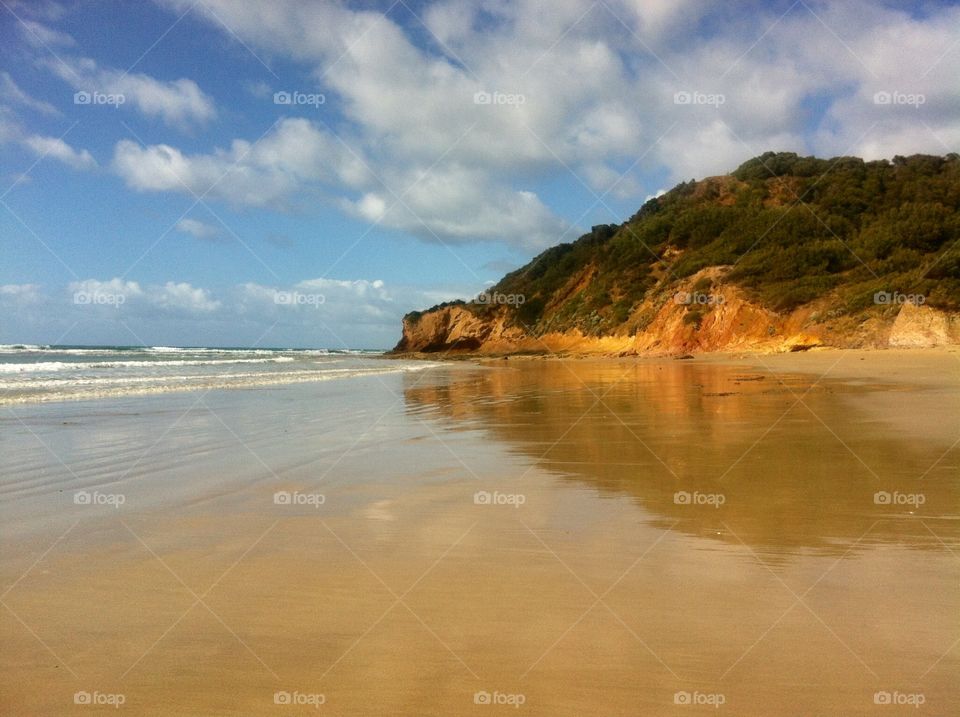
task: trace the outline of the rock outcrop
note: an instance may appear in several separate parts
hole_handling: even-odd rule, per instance
[[[903,305],[891,327],[888,343],[891,347],[914,348],[929,348],[960,343],[960,321],[957,317],[932,308],[907,303]]]
[[[785,313],[777,313],[752,302],[735,286],[716,285],[704,304],[691,310],[688,296],[699,297],[692,287],[704,276],[702,271],[680,286],[680,290],[657,301],[645,301],[634,313],[649,316],[649,322],[634,334],[588,335],[579,330],[530,333],[516,324],[515,307],[502,306],[476,314],[471,304],[455,304],[404,317],[402,338],[393,351],[400,353],[427,353],[457,355],[561,354],[611,356],[664,355],[743,350],[774,353],[806,350],[817,347],[855,348],[934,347],[960,344],[960,315],[909,303],[854,317],[813,304]]]

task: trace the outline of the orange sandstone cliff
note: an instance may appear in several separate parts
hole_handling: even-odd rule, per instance
[[[729,175],[682,183],[663,196],[650,200],[622,225],[598,225],[576,241],[547,249],[473,300],[453,302],[406,314],[396,353],[427,353],[437,355],[543,353],[614,355],[671,354],[741,350],[769,352],[795,351],[824,346],[845,348],[930,347],[960,344],[960,155],[920,155],[868,162],[850,156],[826,160],[786,153],[767,153],[745,163]]]
[[[657,310],[655,302],[641,307],[638,311],[653,311],[655,317],[646,327],[634,334],[586,335],[579,329],[535,334],[511,323],[510,309],[502,308],[490,315],[478,316],[465,305],[452,305],[404,318],[402,338],[393,351],[400,353],[423,353],[457,355],[551,354],[613,356],[650,355],[676,355],[739,350],[765,352],[801,351],[816,347],[857,348],[925,348],[960,344],[960,314],[908,303],[887,308],[869,317],[848,317],[807,305],[787,313],[777,313],[748,300],[734,286],[725,290],[725,300],[704,316],[699,324],[685,321],[687,307],[672,300],[665,301]]]

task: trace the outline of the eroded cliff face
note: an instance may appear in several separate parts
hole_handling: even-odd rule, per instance
[[[426,312],[414,319],[404,317],[402,338],[394,350],[398,352],[448,352],[507,353],[512,351],[527,338],[522,329],[506,326],[510,316],[504,312],[488,317],[478,316],[461,306],[449,306]]]
[[[919,348],[953,345],[960,343],[960,317],[927,307],[905,304],[900,310],[892,324],[887,344],[892,347]]]
[[[804,350],[820,346],[844,348],[933,347],[960,344],[960,315],[911,304],[873,308],[852,316],[830,308],[827,302],[815,302],[788,313],[776,313],[750,301],[737,286],[717,284],[706,294],[698,293],[693,287],[708,274],[702,271],[677,287],[677,292],[642,303],[624,324],[635,328],[598,336],[585,335],[581,330],[530,333],[517,323],[513,306],[501,306],[479,314],[464,305],[453,305],[404,318],[402,338],[394,350],[401,353],[428,353],[498,355],[522,353],[546,353],[618,356],[641,355],[674,355],[743,350],[773,353]]]

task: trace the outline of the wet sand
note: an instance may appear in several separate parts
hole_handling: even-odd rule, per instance
[[[960,359],[948,352],[820,352],[785,356],[715,357],[690,361],[536,360],[451,365],[414,374],[275,388],[15,407],[0,416],[0,458],[2,701],[4,714],[117,714],[112,705],[76,705],[75,693],[122,703],[125,714],[314,714],[365,715],[529,714],[534,715],[792,715],[955,714],[960,712],[960,446]],[[73,502],[78,489],[95,496],[89,504]]]

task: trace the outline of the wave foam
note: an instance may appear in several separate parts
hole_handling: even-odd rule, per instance
[[[157,368],[183,366],[209,366],[227,364],[269,363],[284,363],[296,361],[294,357],[281,356],[270,358],[191,360],[176,360],[158,361],[140,360],[89,362],[66,362],[0,363],[0,373],[22,373],[67,371],[71,370],[80,371],[113,368]]]

